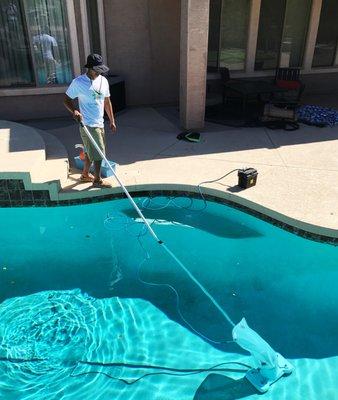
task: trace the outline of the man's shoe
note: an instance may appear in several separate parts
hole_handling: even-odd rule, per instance
[[[101,179],[97,180],[93,180],[93,185],[91,186],[98,188],[110,188],[113,186],[110,183],[106,182]]]

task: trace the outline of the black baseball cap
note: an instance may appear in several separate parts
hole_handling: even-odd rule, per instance
[[[101,55],[97,54],[89,54],[87,58],[87,62],[85,66],[83,67],[90,69],[92,69],[97,72],[101,74],[107,73],[109,70],[109,68],[105,65],[103,63],[103,59]]]

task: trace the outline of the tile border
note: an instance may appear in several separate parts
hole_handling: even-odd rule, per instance
[[[117,199],[126,198],[125,194],[121,192],[92,196],[84,196],[75,199],[61,200],[50,200],[50,190],[26,190],[23,179],[0,179],[0,207],[48,207],[67,206],[96,203]],[[262,211],[258,211],[247,205],[241,204],[237,201],[227,198],[222,197],[220,192],[214,190],[215,194],[205,193],[203,194],[206,200],[224,204],[235,209],[237,209],[271,224],[292,233],[307,239],[332,245],[338,246],[338,237],[334,237],[310,231],[273,217]],[[141,186],[130,191],[131,195],[142,197],[152,195],[178,196],[182,195],[200,199],[201,197],[199,193],[193,190],[195,188],[187,186],[183,188],[176,184],[177,189],[173,188],[165,189],[162,184],[160,189],[151,189],[157,185],[149,185],[146,189]],[[205,192],[209,190],[204,188]]]

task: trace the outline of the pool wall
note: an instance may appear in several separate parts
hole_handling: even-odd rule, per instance
[[[243,211],[247,213],[304,238],[338,246],[338,230],[321,227],[306,223],[289,217],[270,209],[231,193],[226,193],[215,189],[203,188],[205,199],[211,201],[218,202]],[[109,190],[110,194],[103,194],[99,191],[93,192],[87,192],[80,197],[68,199],[69,198],[53,200],[53,193],[49,190],[45,190],[33,189],[26,184],[25,179],[0,179],[0,207],[44,207],[67,206],[100,202],[125,197],[124,193],[118,188],[113,188]],[[130,193],[139,196],[157,196],[155,195],[176,196],[183,195],[196,198],[200,198],[197,187],[188,185],[171,185],[162,184],[160,185],[142,185],[129,188]]]

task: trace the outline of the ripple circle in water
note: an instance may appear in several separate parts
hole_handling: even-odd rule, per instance
[[[235,364],[247,358],[238,354],[221,352],[169,318],[149,302],[139,299],[122,299],[117,297],[101,299],[95,299],[83,294],[78,290],[71,291],[46,291],[27,296],[8,299],[0,304],[0,397],[9,400],[77,400],[146,399],[159,400],[177,398],[192,399],[197,388],[209,372],[198,374],[177,376],[174,372],[183,369],[207,369],[224,362],[231,364],[223,371],[227,376],[242,377],[246,370]],[[137,381],[134,386],[125,383]]]
[[[96,320],[96,311],[93,305],[94,299],[81,293],[79,289],[73,291],[51,292],[43,292],[22,298],[15,298],[9,299],[2,303],[0,309],[0,362],[6,362],[8,383],[12,380],[21,380],[21,384],[25,383],[30,389],[43,387],[43,381],[40,376],[44,374],[45,382],[49,384],[50,375],[53,374],[53,381],[64,378],[65,367],[74,367],[77,361],[83,357],[93,340],[93,330]]]

